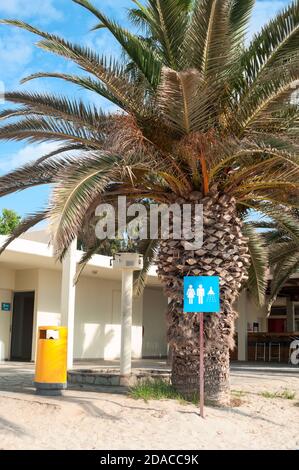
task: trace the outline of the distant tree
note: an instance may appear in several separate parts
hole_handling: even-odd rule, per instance
[[[17,214],[14,210],[7,209],[3,209],[2,211],[2,215],[0,217],[0,235],[7,235],[11,234],[21,221],[21,216]]]

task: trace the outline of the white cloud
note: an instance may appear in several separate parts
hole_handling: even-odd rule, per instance
[[[8,16],[9,17],[15,16],[26,19],[27,18],[40,17],[43,22],[47,22],[51,20],[58,20],[62,18],[62,14],[54,5],[52,0],[36,0],[32,1],[24,0],[1,0],[0,9],[0,13]]]
[[[29,162],[34,161],[43,156],[57,149],[60,146],[56,143],[48,142],[50,143],[44,143],[32,145],[28,145],[11,155],[2,155],[0,159],[0,171],[4,173],[16,168]]]
[[[23,69],[23,67],[30,63],[32,59],[33,55],[33,48],[32,44],[26,36],[22,33],[18,31],[7,31],[6,34],[0,35],[0,62],[1,66],[0,75],[0,81],[10,74],[14,74]]]

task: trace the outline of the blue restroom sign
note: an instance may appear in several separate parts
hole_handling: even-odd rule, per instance
[[[215,313],[220,312],[220,289],[219,276],[188,276],[184,278],[184,312],[189,313],[201,312],[208,313]]]

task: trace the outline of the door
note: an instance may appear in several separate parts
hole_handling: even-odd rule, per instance
[[[286,320],[284,319],[268,319],[268,332],[271,333],[282,333],[286,331]]]
[[[32,345],[33,321],[34,309],[34,292],[21,292],[14,294],[12,326],[11,347],[11,360],[18,361],[31,361]]]

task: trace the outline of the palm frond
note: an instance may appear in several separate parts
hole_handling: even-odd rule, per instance
[[[5,100],[8,101],[26,106],[25,111],[29,114],[36,115],[49,116],[66,121],[70,121],[73,124],[88,128],[92,132],[99,132],[106,124],[109,117],[94,107],[87,106],[80,100],[74,100],[49,94],[45,94],[25,92],[9,92],[5,94]],[[7,114],[5,118],[18,116],[18,110],[14,110],[11,114]],[[24,108],[20,108],[20,114],[22,117]]]
[[[184,67],[195,68],[200,71],[204,79],[210,78],[216,80],[217,76],[225,71],[224,65],[228,63],[230,44],[230,33],[229,12],[230,0],[203,0],[201,1],[196,1],[193,8],[190,23],[183,46],[186,63]]]
[[[299,253],[298,249],[296,253],[292,252],[285,256],[281,261],[277,263],[275,268],[273,272],[273,278],[271,282],[271,291],[268,303],[268,308],[270,308],[277,296],[279,292],[284,285],[286,281],[290,278],[290,276],[299,270]]]
[[[298,55],[299,23],[299,2],[295,0],[289,6],[285,8],[273,19],[269,21],[267,25],[262,28],[261,32],[256,34],[243,57],[243,65],[249,85],[253,83],[264,73],[268,71],[274,65],[283,61],[286,67],[289,58],[294,59],[294,54]]]
[[[137,297],[142,294],[146,284],[149,269],[153,264],[157,255],[159,246],[159,240],[152,240],[142,240],[138,245],[138,252],[143,255],[143,269],[136,274],[134,282],[134,293]]]
[[[174,70],[164,67],[162,71],[162,76],[161,83],[158,89],[157,102],[159,107],[162,111],[162,116],[169,127],[180,134],[188,134],[192,132],[202,131],[208,128],[212,124],[215,119],[215,112],[211,106],[213,91],[204,86],[200,73],[196,70],[187,70],[183,72],[177,72]]]
[[[67,167],[60,175],[60,182],[54,186],[50,206],[50,221],[52,229],[52,233],[55,234],[53,242],[56,253],[58,256],[78,234],[86,212],[93,203],[95,199],[99,200],[106,187],[118,179],[119,171],[117,164],[119,161],[119,157],[106,153],[101,153],[82,158],[81,165]]]
[[[279,80],[274,80],[265,82],[262,87],[252,91],[252,93],[243,101],[241,98],[240,105],[240,111],[234,117],[235,122],[238,122],[243,131],[249,128],[264,129],[269,125],[278,124],[280,120],[285,127],[287,123],[284,116],[280,114],[282,107],[284,104],[288,105],[291,96],[299,87],[299,69],[297,73],[291,74],[286,74],[284,77],[280,76]]]
[[[146,5],[142,5],[138,0],[133,2],[140,8],[130,10],[130,18],[145,29],[151,36],[151,42],[158,44],[159,52],[164,59],[163,61],[164,65],[178,71],[181,67],[181,60],[182,44],[185,36],[192,4],[192,0],[149,0]]]
[[[123,104],[121,100],[117,99],[100,80],[95,80],[88,76],[81,76],[59,73],[54,73],[38,72],[40,73],[35,73],[23,78],[21,81],[22,84],[35,79],[44,78],[55,78],[64,80],[64,81],[72,83],[82,88],[96,93],[105,98],[119,107],[125,109]]]
[[[135,63],[146,78],[151,86],[155,88],[159,81],[161,65],[155,53],[148,45],[146,41],[144,41],[131,33],[116,23],[115,21],[111,20],[87,0],[72,0],[76,3],[82,6],[91,12],[100,20],[100,24],[95,27],[94,29],[105,27],[111,32],[127,54]]]
[[[40,157],[36,160],[35,161],[35,165],[39,165],[45,161],[57,156],[63,153],[75,151],[83,151],[94,150],[93,148],[89,149],[83,145],[81,144],[74,144],[76,145],[60,146],[58,149],[51,152]]]
[[[99,132],[92,132],[85,128],[77,126],[71,122],[53,117],[45,117],[39,116],[37,117],[26,117],[16,122],[0,127],[0,139],[12,141],[19,141],[26,140],[31,143],[40,142],[56,141],[60,142],[64,141],[68,142],[68,141],[86,146],[92,148],[102,148],[101,136]]]
[[[84,270],[88,263],[94,255],[98,253],[100,243],[96,243],[96,244],[89,248],[88,251],[84,252],[78,264],[74,280],[74,284],[77,284]]]
[[[247,32],[249,20],[256,0],[232,0],[229,9],[230,28],[235,42],[241,46],[244,46],[244,37]]]
[[[247,284],[248,288],[252,294],[258,301],[260,305],[264,304],[267,285],[268,256],[266,247],[263,238],[250,223],[245,223],[243,227],[243,233],[248,239],[248,245],[251,258],[251,263],[248,274],[249,278]]]
[[[102,81],[110,92],[125,106],[128,111],[141,112],[143,108],[142,100],[144,96],[140,96],[140,89],[136,89],[130,82],[123,67],[115,60],[101,57],[89,48],[74,44],[59,37],[59,36],[50,34],[40,30],[24,22],[16,20],[1,20],[2,23],[12,25],[45,38],[36,44],[43,49],[71,60],[84,70],[92,74]]]
[[[82,146],[69,146],[67,147],[62,147],[46,155],[35,161],[28,163],[5,175],[0,177],[0,197],[4,196],[17,191],[21,191],[31,187],[48,184],[51,184],[60,171],[64,170],[67,165],[67,167],[74,166],[76,169],[80,164],[80,159],[77,157],[64,156],[63,158],[52,158],[71,150],[82,150]]]
[[[223,176],[223,171],[227,173],[227,167],[231,170],[226,177],[226,185],[235,182],[242,182],[243,177],[246,177],[246,173],[261,177],[262,173],[265,175],[269,171],[274,169],[298,171],[299,160],[296,151],[296,147],[290,144],[287,145],[279,140],[273,141],[273,139],[268,140],[262,135],[251,140],[241,140],[235,139],[232,141],[225,141],[214,146],[213,152],[209,157],[209,175],[210,179],[222,180]],[[287,151],[290,149],[293,153]],[[262,172],[257,170],[265,170]]]
[[[96,240],[96,241],[93,245],[88,248],[88,250],[83,253],[80,260],[78,265],[77,268],[74,280],[74,284],[77,284],[85,268],[94,255],[99,254],[101,249],[101,247],[105,241],[100,240]]]
[[[294,241],[283,241],[283,237],[281,237],[279,233],[276,233],[277,237],[268,238],[264,236],[264,238],[269,245],[269,258],[270,266],[275,266],[283,261],[291,255],[295,255],[299,252],[299,247],[298,242]]]
[[[286,210],[283,205],[274,205],[268,204],[264,202],[261,202],[251,206],[256,211],[275,222],[275,224],[278,230],[282,230],[286,234],[287,234],[295,241],[299,244],[299,229],[298,218],[294,217],[290,211]]]
[[[235,169],[227,179],[225,186],[229,192],[237,192],[248,189],[248,190],[252,191],[252,187],[250,181],[255,185],[255,191],[259,189],[263,189],[268,183],[272,185],[270,179],[266,182],[269,177],[273,178],[273,175],[277,175],[278,179],[277,184],[277,188],[281,184],[292,185],[292,174],[296,177],[294,182],[296,185],[296,180],[299,175],[299,156],[290,154],[285,152],[274,149],[265,148],[263,152],[253,152],[254,158],[248,158],[238,159],[238,168]]]

